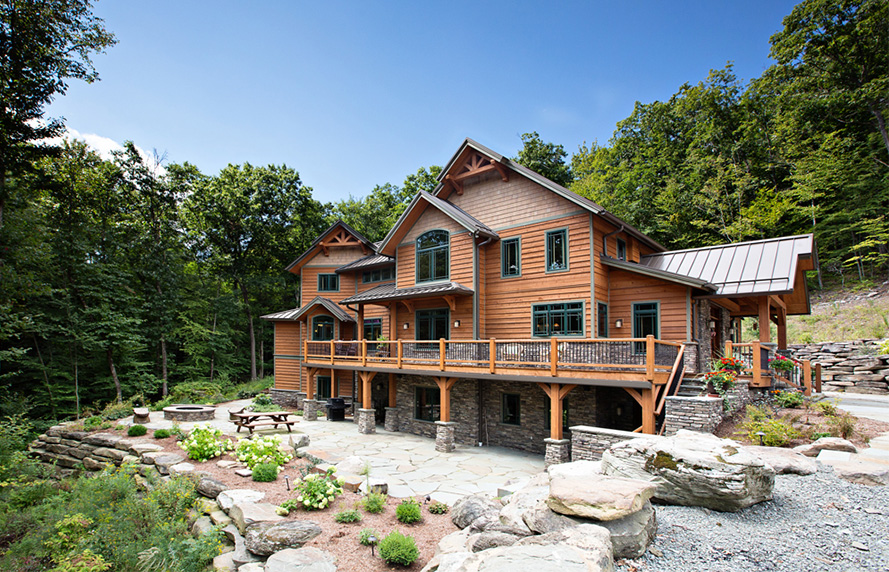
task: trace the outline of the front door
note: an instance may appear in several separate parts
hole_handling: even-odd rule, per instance
[[[442,309],[416,310],[416,339],[421,340],[436,340],[449,338],[449,310],[446,308]]]
[[[657,339],[659,335],[658,318],[659,303],[655,302],[633,303],[633,338],[644,338],[649,335],[653,335]],[[637,342],[634,349],[635,353],[645,353],[645,344],[641,342]]]

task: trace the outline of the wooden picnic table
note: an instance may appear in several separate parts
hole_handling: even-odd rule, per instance
[[[298,422],[297,418],[289,419],[293,414],[287,411],[263,412],[256,412],[244,411],[246,412],[234,413],[231,415],[235,418],[234,422],[237,426],[237,432],[240,432],[241,428],[248,428],[251,435],[255,427],[272,425],[276,428],[280,425],[287,425],[288,432],[292,432],[292,425]]]

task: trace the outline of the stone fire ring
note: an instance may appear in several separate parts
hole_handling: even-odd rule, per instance
[[[203,421],[207,421],[215,419],[216,408],[213,406],[182,404],[169,406],[164,408],[164,419],[183,422]]]

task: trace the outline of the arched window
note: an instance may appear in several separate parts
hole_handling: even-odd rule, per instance
[[[312,323],[312,340],[317,341],[326,341],[334,339],[334,321],[331,316],[321,315],[313,318]]]
[[[449,232],[442,230],[431,230],[418,237],[416,244],[416,283],[431,281],[449,279]]]

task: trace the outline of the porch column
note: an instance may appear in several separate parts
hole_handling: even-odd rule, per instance
[[[770,343],[770,305],[768,296],[763,296],[759,298],[758,317],[759,339],[761,343]]]
[[[389,336],[389,340],[393,341],[398,339],[397,308],[397,302],[393,302],[389,304],[389,325],[390,329]]]
[[[550,438],[545,439],[546,448],[545,457],[545,465],[549,465],[570,462],[570,440],[563,438],[563,422],[564,400],[568,393],[575,388],[576,384],[563,385],[556,383],[537,383],[550,399]]]
[[[363,434],[370,434],[375,433],[376,428],[375,411],[371,406],[372,402],[371,382],[375,375],[375,372],[363,371],[359,371],[358,374],[361,388],[362,408],[358,409],[358,418],[359,432]]]
[[[455,448],[455,431],[456,423],[450,421],[450,390],[456,382],[458,378],[434,377],[440,391],[440,420],[435,422],[436,426],[436,436],[435,449],[440,452],[452,452]]]
[[[384,426],[385,430],[393,432],[398,431],[399,422],[397,406],[396,405],[396,385],[395,374],[390,373],[388,383],[388,405],[385,411],[385,417]]]
[[[653,386],[645,389],[638,389],[626,387],[622,388],[642,407],[642,425],[634,431],[648,434],[656,434],[656,416],[655,412],[656,406],[656,393]]]
[[[787,350],[787,317],[785,308],[778,308],[777,333],[777,338],[778,349],[783,350]]]
[[[335,398],[339,397],[339,382],[335,370],[331,369],[330,371],[331,381],[331,397]]]
[[[356,328],[359,330],[356,333],[355,339],[359,340],[363,340],[365,339],[363,323],[364,321],[364,305],[359,303],[357,314],[357,323]]]

